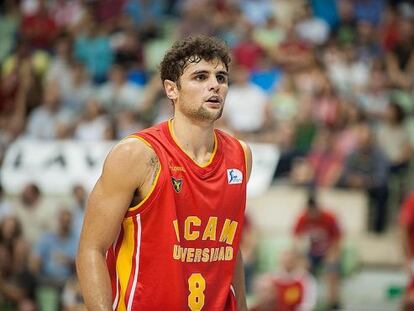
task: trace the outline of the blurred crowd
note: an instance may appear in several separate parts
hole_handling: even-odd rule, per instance
[[[262,142],[276,145],[282,154],[273,179],[297,185],[362,189],[370,199],[370,217],[369,230],[382,234],[392,222],[393,206],[398,207],[412,189],[414,130],[414,7],[412,1],[358,0],[64,0],[1,0],[0,5],[0,163],[9,145],[20,137],[45,140],[70,139],[85,141],[115,140],[169,118],[173,110],[164,95],[156,67],[165,51],[175,39],[200,33],[219,37],[226,41],[232,51],[231,84],[220,126],[240,138],[252,142]],[[25,186],[17,205],[12,207],[2,195],[0,207],[0,303],[24,310],[33,310],[35,284],[50,284],[59,289],[65,310],[77,310],[79,298],[73,267],[84,200],[80,187],[73,188],[75,208],[44,206],[37,184]],[[53,208],[54,214],[37,211]]]

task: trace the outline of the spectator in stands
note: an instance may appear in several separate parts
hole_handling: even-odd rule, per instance
[[[89,98],[86,103],[84,110],[82,111],[82,115],[75,129],[74,134],[74,139],[81,141],[101,141],[107,139],[110,132],[111,126],[110,120],[108,116],[104,114],[101,104],[97,99],[93,98]]]
[[[9,55],[4,61],[2,65],[2,70],[0,98],[0,106],[1,116],[6,116],[10,118],[19,108],[24,110],[23,111],[24,118],[35,107],[39,105],[42,88],[40,81],[39,76],[41,66],[36,66],[35,57],[36,53],[32,53],[29,48],[28,43],[22,39],[17,42],[12,54]],[[19,100],[19,95],[24,97],[23,102],[24,106],[19,105],[22,100]]]
[[[300,38],[312,45],[321,45],[325,43],[329,38],[330,28],[328,23],[323,19],[313,14],[311,4],[305,4],[301,15],[296,22],[295,30]]]
[[[139,39],[139,34],[137,30],[127,25],[120,32],[115,35],[116,36],[113,40],[115,48],[115,63],[123,66],[128,69],[128,79],[136,79],[136,76],[141,75],[141,79],[134,82],[141,85],[142,85],[146,82],[145,80],[146,78],[145,73],[144,45]]]
[[[269,55],[268,52],[264,52],[259,59],[257,66],[251,73],[251,82],[257,85],[263,90],[270,96],[275,90],[279,86],[283,73],[280,69],[276,67]]]
[[[271,94],[270,103],[273,116],[276,121],[292,121],[298,115],[299,105],[299,94],[294,82],[292,74],[286,73],[282,78],[275,91]]]
[[[340,118],[341,99],[336,89],[328,78],[325,75],[324,82],[319,90],[319,92],[315,93],[311,99],[312,110],[313,112],[313,116],[318,123],[323,126],[328,127],[334,127],[338,122]]]
[[[12,260],[11,255],[4,247],[0,245],[0,310],[17,310],[32,311],[36,310],[34,300],[34,288],[29,288],[30,280],[27,275],[13,273]]]
[[[352,188],[367,191],[370,199],[370,208],[371,214],[369,228],[375,232],[380,233],[385,231],[387,222],[388,176],[388,163],[383,153],[378,147],[374,140],[373,133],[369,125],[365,123],[360,123],[358,130],[357,145],[355,150],[347,156],[345,160],[344,169],[338,182],[338,186],[348,188]]]
[[[403,310],[412,310],[414,307],[414,191],[412,191],[407,197],[402,204],[399,215],[399,223],[401,230],[401,239],[403,251],[404,259],[404,263],[405,269],[409,277],[402,303],[403,303]]]
[[[59,29],[65,31],[74,32],[74,28],[80,21],[82,17],[85,12],[85,8],[82,1],[78,0],[66,1],[59,0],[55,1],[49,2],[50,9],[50,13]]]
[[[64,108],[62,103],[59,89],[55,83],[51,84],[47,84],[44,91],[43,101],[42,105],[33,110],[28,119],[26,132],[27,136],[34,139],[52,139],[67,138],[72,135],[74,117],[72,112],[65,108]]]
[[[127,80],[126,73],[126,68],[119,64],[114,64],[110,70],[109,81],[102,85],[99,90],[99,98],[106,112],[114,116],[119,112],[123,110],[129,110],[137,113],[140,110],[143,96],[143,91],[141,87]]]
[[[343,101],[342,102],[340,119],[338,123],[335,127],[336,132],[337,130],[336,138],[334,143],[334,147],[337,151],[339,156],[341,156],[343,161],[347,155],[348,155],[356,149],[359,134],[359,130],[361,123],[365,122],[367,118],[365,112],[353,101],[348,99]]]
[[[4,218],[0,223],[0,244],[6,248],[12,255],[13,249],[18,241],[23,239],[23,235],[21,223],[19,221],[15,216],[10,215]]]
[[[377,39],[378,35],[377,30],[373,24],[365,20],[360,20],[357,25],[357,36],[356,49],[357,59],[362,62],[369,63],[374,59],[383,57],[383,53],[381,50],[380,43]]]
[[[335,28],[337,26],[338,22],[338,1],[332,0],[311,0],[310,2],[312,7],[312,11],[314,15],[325,20],[330,26],[331,28]],[[342,2],[341,0],[339,3]]]
[[[285,30],[280,24],[277,19],[276,15],[271,15],[267,17],[265,24],[259,27],[255,27],[253,30],[253,35],[255,40],[264,51],[271,50],[269,49],[277,48],[280,43],[284,40],[285,36]]]
[[[69,82],[70,78],[70,74],[71,64],[73,60],[73,48],[72,39],[69,34],[60,34],[54,42],[54,53],[51,59],[47,70],[46,77],[46,81],[51,82],[56,81],[60,90],[63,91],[65,85]]]
[[[317,283],[311,274],[307,271],[305,262],[300,254],[295,249],[286,249],[281,254],[277,271],[264,274],[257,279],[255,283],[255,290],[256,302],[251,311],[310,311],[315,309],[317,298]]]
[[[59,88],[59,90],[64,107],[75,113],[79,113],[84,107],[86,99],[94,94],[94,89],[92,85],[88,74],[84,65],[80,62],[74,60],[73,53],[73,38],[68,34],[61,34],[58,38],[55,45],[55,54],[48,69],[46,77],[47,83],[56,83]]]
[[[336,89],[344,95],[347,95],[357,93],[365,87],[369,80],[369,64],[366,60],[358,59],[357,51],[355,46],[351,44],[347,44],[342,47],[341,50],[337,50],[338,54],[336,58],[332,58],[328,65],[327,70],[329,76]]]
[[[264,52],[259,44],[255,41],[253,29],[253,26],[247,23],[245,23],[241,29],[242,33],[242,37],[240,41],[234,46],[233,51],[234,59],[235,63],[241,66],[246,68],[250,71],[257,69],[262,58],[264,54]]]
[[[400,203],[407,192],[407,182],[406,178],[409,171],[409,166],[413,156],[413,147],[410,138],[410,134],[405,122],[405,112],[401,106],[401,105],[391,102],[387,108],[384,121],[380,122],[377,131],[377,138],[379,147],[384,153],[390,165],[390,172],[391,176],[395,176],[397,181],[397,196],[398,204]]]
[[[248,137],[253,140],[255,136],[265,129],[268,124],[270,115],[269,114],[270,104],[268,98],[263,90],[249,81],[249,71],[245,66],[239,65],[232,69],[234,80],[229,90],[226,101],[226,108],[223,113],[227,127],[233,132],[237,134],[239,138]]]
[[[158,33],[160,26],[159,21],[163,19],[164,11],[164,1],[160,0],[154,0],[150,1],[146,0],[126,0],[123,8],[127,16],[131,17],[137,29],[141,32],[141,36],[146,39],[155,37]]]
[[[49,50],[52,48],[53,42],[58,32],[58,28],[49,11],[45,0],[38,0],[37,7],[33,13],[26,15],[24,15],[21,24],[21,31],[24,38],[28,40],[29,44],[32,49],[44,49]]]
[[[412,86],[412,77],[414,73],[414,43],[413,39],[414,35],[414,28],[412,18],[404,17],[400,17],[398,24],[398,37],[396,45],[386,54],[386,64],[387,72],[394,87],[407,90]]]
[[[198,34],[202,33],[208,35],[213,35],[215,28],[213,24],[214,19],[215,9],[212,2],[204,0],[187,0],[185,1],[181,1],[181,21],[177,28],[177,35],[182,38],[189,36]]]
[[[32,245],[36,244],[42,233],[50,229],[53,225],[53,217],[54,213],[50,204],[46,203],[44,198],[38,186],[33,183],[28,183],[23,189],[20,196],[20,200],[16,202],[13,208],[19,221],[24,229],[24,238]]]
[[[375,59],[372,64],[369,74],[370,78],[366,86],[358,93],[356,95],[357,102],[359,106],[364,112],[372,124],[378,123],[378,121],[384,117],[386,110],[390,100],[390,91],[387,86],[388,86],[388,79],[383,61],[378,59]]]
[[[340,295],[339,291],[340,275],[340,255],[341,247],[340,245],[342,232],[339,227],[338,221],[334,215],[321,207],[317,201],[316,196],[314,191],[310,191],[307,199],[307,203],[304,211],[298,217],[293,228],[293,233],[296,239],[296,243],[299,247],[304,240],[309,241],[308,257],[312,274],[317,275],[323,272],[326,278],[326,283],[328,310],[336,310],[340,309]]]
[[[333,28],[334,32],[333,36],[335,40],[338,45],[352,43],[356,42],[357,28],[356,24],[357,24],[351,0],[342,1],[338,2],[338,9],[339,17],[338,24]]]
[[[336,147],[335,143],[338,136],[336,132],[326,128],[319,130],[318,134],[314,142],[313,147],[304,159],[299,159],[294,162],[294,166],[291,173],[291,179],[295,184],[304,185],[314,184],[323,187],[332,187],[336,184],[343,168],[343,158]]]
[[[279,45],[277,49],[272,50],[271,55],[275,63],[285,70],[289,72],[297,72],[306,69],[314,60],[314,53],[311,46],[307,42],[300,38],[298,36],[292,25],[291,27],[286,30],[286,34],[285,38]]]
[[[378,25],[381,20],[381,16],[384,9],[385,4],[386,0],[366,0],[362,1],[352,1],[353,5],[355,14],[357,20],[363,20],[367,21],[373,25]]]
[[[35,246],[33,255],[31,259],[31,266],[33,271],[35,272],[40,284],[54,287],[60,292],[62,291],[67,279],[75,274],[75,260],[78,242],[78,238],[74,232],[72,226],[73,216],[71,211],[65,207],[63,207],[59,210],[58,219],[58,227],[56,232],[52,231],[45,231],[38,242]]]
[[[310,150],[313,144],[314,139],[318,131],[318,125],[314,119],[312,113],[312,108],[309,100],[300,102],[297,113],[291,121],[289,119],[284,122],[285,127],[290,128],[289,132],[287,133],[283,131],[277,131],[278,135],[282,138],[279,140],[285,143],[277,143],[282,152],[278,167],[278,175],[282,175],[290,172],[292,162],[299,158],[303,158]]]
[[[64,85],[61,84],[61,95],[63,106],[67,109],[73,113],[78,114],[82,112],[85,108],[87,100],[95,95],[96,89],[93,85],[88,73],[85,67],[81,62],[73,61],[70,65],[70,70],[68,79]]]
[[[106,76],[113,62],[113,53],[109,37],[104,27],[100,27],[95,18],[90,14],[85,14],[83,27],[75,38],[75,57],[83,63],[84,63],[94,82],[97,83],[102,83],[106,80]]]
[[[29,251],[28,245],[22,236],[22,230],[20,222],[13,216],[9,216],[0,221],[0,309],[10,307],[14,309],[31,311],[35,311],[35,289],[36,285],[34,277],[29,271],[28,263]]]
[[[251,25],[258,26],[265,24],[267,18],[271,15],[272,9],[272,5],[270,0],[241,0],[240,7],[244,15],[248,20]]]
[[[19,13],[18,3],[12,0],[3,1],[3,5],[2,10],[0,8],[0,29],[2,30],[0,33],[0,42],[3,42],[0,46],[0,63],[3,63],[4,60],[11,51],[14,46],[15,42],[15,37],[18,31],[19,23],[19,19],[20,11]]]
[[[379,125],[377,131],[378,144],[385,155],[390,164],[390,172],[396,174],[407,169],[413,154],[413,147],[410,142],[409,133],[405,123],[405,110],[398,104],[393,102],[388,105],[384,120]]]

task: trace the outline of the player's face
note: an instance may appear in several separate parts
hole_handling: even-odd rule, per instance
[[[224,64],[218,60],[207,61],[201,60],[202,61],[190,63],[185,69],[179,80],[179,86],[176,86],[175,110],[175,114],[179,113],[194,120],[203,121],[216,121],[222,114],[224,103],[228,90],[228,74]]]

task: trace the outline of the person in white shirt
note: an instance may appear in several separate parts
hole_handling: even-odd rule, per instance
[[[226,109],[224,110],[225,126],[227,128],[240,136],[258,133],[262,131],[266,127],[270,109],[269,99],[264,91],[249,80],[250,74],[246,67],[239,65],[233,69],[233,73],[234,80],[232,85],[230,86],[226,102]]]
[[[135,112],[139,111],[142,105],[143,91],[142,87],[128,81],[126,77],[126,72],[123,66],[115,63],[111,68],[108,81],[102,85],[98,92],[100,101],[102,102],[103,106],[108,113],[113,114],[125,109],[135,111]]]

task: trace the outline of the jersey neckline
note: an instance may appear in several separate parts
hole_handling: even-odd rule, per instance
[[[162,124],[162,129],[167,138],[173,147],[177,150],[180,155],[198,174],[203,176],[210,175],[209,173],[214,171],[217,166],[221,161],[222,157],[222,153],[221,140],[220,140],[216,130],[214,128],[214,138],[215,142],[213,152],[211,156],[209,161],[203,165],[201,165],[192,159],[178,144],[173,131],[172,124],[172,118]]]

